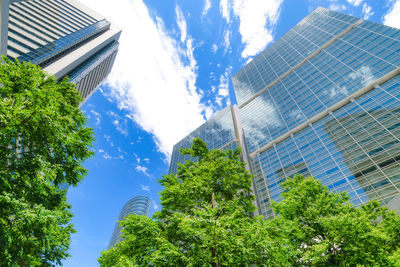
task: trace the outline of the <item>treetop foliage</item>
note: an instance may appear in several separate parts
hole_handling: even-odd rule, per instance
[[[245,164],[239,160],[240,150],[234,152],[215,150],[209,151],[205,143],[199,139],[194,139],[192,147],[180,152],[196,158],[195,162],[188,161],[184,164],[180,164],[177,175],[173,174],[163,176],[159,181],[166,188],[161,193],[162,210],[154,215],[154,220],[142,216],[130,215],[121,223],[124,240],[118,243],[108,251],[103,251],[99,261],[101,266],[137,266],[230,266],[243,265],[249,263],[270,263],[277,259],[270,257],[273,251],[282,250],[274,246],[268,237],[268,224],[260,217],[255,219],[250,216],[255,209],[253,203],[254,197],[251,193],[251,182],[252,176],[245,168]]]
[[[161,193],[162,211],[155,213],[153,220],[143,216],[129,215],[121,223],[123,240],[110,250],[104,251],[98,261],[101,266],[246,266],[254,264],[256,266],[400,266],[400,217],[394,211],[390,211],[375,201],[356,207],[351,203],[347,193],[333,193],[317,179],[297,175],[287,178],[281,185],[283,189],[281,202],[273,202],[272,206],[276,216],[270,220],[264,220],[261,216],[251,217],[254,207],[252,203],[254,198],[251,193],[251,176],[239,159],[240,151],[231,151],[209,150],[203,140],[195,139],[192,147],[180,152],[189,155],[196,161],[187,161],[183,164],[179,164],[178,173],[164,176],[159,182],[166,188]]]
[[[4,57],[0,68],[0,208],[0,266],[48,266],[59,263],[67,257],[71,233],[75,232],[70,222],[71,217],[70,206],[66,201],[66,190],[62,190],[60,186],[77,185],[88,172],[81,166],[82,162],[93,154],[89,148],[93,141],[93,131],[86,127],[86,120],[79,108],[81,97],[75,89],[75,85],[65,79],[58,84],[56,78],[43,72],[39,67],[27,62],[12,61]]]

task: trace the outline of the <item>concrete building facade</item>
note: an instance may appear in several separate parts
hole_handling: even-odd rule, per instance
[[[60,80],[68,76],[71,82],[75,83],[84,100],[82,103],[88,99],[105,79],[110,72],[118,50],[121,30],[101,16],[75,0],[0,0],[1,11],[0,18],[1,27],[0,42],[0,53],[14,59],[21,61],[29,61],[40,66],[46,71]]]

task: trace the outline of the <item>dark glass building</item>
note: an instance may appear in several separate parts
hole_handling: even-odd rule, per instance
[[[248,156],[244,157],[255,177],[253,183],[259,213],[267,218],[274,216],[270,204],[272,200],[279,201],[282,190],[280,183],[287,177],[299,173],[307,176],[312,175],[333,191],[345,191],[349,193],[352,202],[357,205],[375,199],[392,208],[400,209],[400,158],[398,150],[400,145],[400,30],[319,7],[256,57],[237,73],[232,78],[238,104],[238,116],[241,126],[235,137]]]
[[[139,196],[131,199],[124,205],[118,217],[118,221],[122,220],[127,216],[131,214],[143,215],[148,216],[149,209],[150,205],[150,200],[148,197],[144,196]],[[108,248],[112,248],[115,244],[121,240],[121,227],[119,227],[119,223],[117,222],[115,225],[109,244]]]

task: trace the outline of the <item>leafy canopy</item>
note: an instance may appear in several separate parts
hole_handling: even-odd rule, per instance
[[[245,266],[253,264],[257,266],[400,266],[400,216],[375,202],[371,202],[356,208],[350,201],[347,193],[332,193],[315,178],[296,175],[281,183],[283,190],[281,202],[272,204],[276,217],[270,220],[264,220],[260,217],[251,217],[253,196],[251,194],[251,176],[245,169],[245,164],[239,161],[239,151],[209,151],[203,141],[195,138],[193,147],[180,152],[187,154],[198,160],[179,165],[178,175],[171,174],[163,177],[160,181],[165,188],[161,195],[162,210],[154,215],[155,220],[142,216],[130,215],[121,223],[124,239],[108,251],[103,251],[99,261],[102,266]]]
[[[154,215],[154,220],[142,216],[130,215],[121,223],[124,240],[118,243],[108,251],[103,251],[99,261],[101,266],[134,266],[138,265],[171,266],[233,266],[250,263],[267,264],[274,262],[284,262],[284,257],[279,258],[281,250],[275,246],[268,237],[268,222],[259,217],[253,219],[250,215],[255,209],[252,203],[254,198],[251,192],[251,181],[252,177],[245,168],[245,164],[239,160],[240,150],[232,151],[209,150],[204,142],[199,139],[194,139],[192,147],[181,151],[182,154],[188,154],[197,161],[188,161],[184,164],[179,164],[178,173],[164,176],[159,182],[166,188],[161,193],[162,210]],[[270,256],[274,253],[275,257]]]
[[[289,178],[281,184],[284,190],[281,202],[273,204],[273,208],[277,216],[270,222],[276,226],[275,238],[281,240],[283,245],[290,249],[293,256],[291,261],[293,265],[308,266],[308,265],[323,266],[398,266],[400,263],[398,255],[400,246],[400,217],[395,211],[390,211],[385,207],[380,206],[379,202],[373,201],[356,208],[350,201],[347,193],[335,193],[331,192],[317,180],[311,177],[305,178],[297,174],[293,178]]]
[[[81,166],[82,162],[93,154],[88,148],[93,142],[93,131],[86,127],[86,121],[78,106],[82,99],[75,89],[75,85],[64,80],[58,84],[56,78],[45,73],[39,67],[29,63],[13,62],[3,57],[4,64],[0,64],[0,210],[0,266],[49,266],[60,262],[67,257],[71,234],[74,230],[70,222],[71,217],[70,206],[66,201],[66,191],[59,188],[78,184],[86,174],[87,170]]]

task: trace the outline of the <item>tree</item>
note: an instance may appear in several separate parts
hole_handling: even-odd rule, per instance
[[[276,245],[269,237],[269,223],[260,217],[254,218],[250,216],[254,209],[252,202],[254,198],[251,192],[251,182],[252,176],[245,169],[245,164],[239,160],[240,150],[232,151],[209,150],[204,142],[199,139],[194,139],[192,148],[181,150],[181,154],[187,154],[196,159],[195,163],[188,160],[185,164],[179,164],[178,173],[164,176],[159,182],[166,188],[161,193],[162,210],[154,215],[154,220],[139,215],[130,215],[121,223],[123,240],[107,251],[103,251],[99,261],[101,266],[201,266],[233,266],[251,264],[285,264],[286,257],[283,249]]]
[[[79,108],[81,98],[74,85],[65,79],[58,84],[56,78],[45,73],[39,67],[29,63],[13,62],[3,57],[4,64],[0,64],[0,224],[0,266],[48,266],[59,263],[67,257],[71,234],[74,230],[70,222],[71,217],[70,206],[66,201],[66,190],[61,190],[60,185],[77,185],[86,174],[87,170],[81,166],[82,162],[93,154],[89,149],[93,139],[93,131],[86,127],[86,120]]]
[[[370,202],[358,208],[351,203],[347,193],[335,193],[331,192],[317,180],[311,177],[306,178],[296,175],[282,183],[283,190],[281,202],[273,204],[273,209],[278,216],[271,221],[275,226],[275,238],[282,240],[283,244],[290,249],[293,256],[291,261],[293,265],[305,266],[309,265],[324,266],[330,265],[339,266],[399,266],[400,230],[400,218],[394,211],[390,211],[385,207],[380,206],[379,202],[375,201]]]

